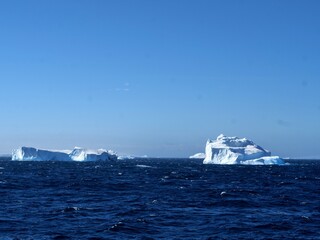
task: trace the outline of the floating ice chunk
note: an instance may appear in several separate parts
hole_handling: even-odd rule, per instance
[[[216,140],[208,140],[206,146],[206,153],[205,158],[203,162],[205,164],[235,164],[258,165],[271,165],[275,164],[277,165],[281,165],[285,164],[281,158],[277,156],[271,156],[270,152],[257,145],[250,140],[246,139],[247,138],[230,137],[220,134]]]
[[[204,154],[206,153],[197,153],[193,155],[188,158],[195,159],[204,159],[206,155]]]

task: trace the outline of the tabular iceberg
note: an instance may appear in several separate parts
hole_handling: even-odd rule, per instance
[[[103,149],[95,150],[89,150],[77,147],[72,150],[48,150],[40,149],[29,147],[22,147],[12,151],[12,160],[27,161],[82,161],[115,160],[118,158],[115,152],[109,150],[109,151]]]
[[[231,137],[227,137],[222,134],[217,137],[217,140],[208,140],[206,146],[205,152],[206,156],[203,162],[205,164],[235,164],[258,165],[271,165],[275,164],[278,165],[282,165],[286,163],[278,156],[271,156],[271,152],[268,151],[257,145],[252,141],[245,138]]]

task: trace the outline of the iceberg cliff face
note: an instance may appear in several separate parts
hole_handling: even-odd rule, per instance
[[[280,165],[285,164],[283,160],[277,156],[271,156],[270,152],[257,145],[250,140],[244,138],[232,137],[228,137],[221,134],[213,141],[208,139],[206,146],[206,155],[203,164],[236,164],[259,165],[267,165],[276,164]]]
[[[27,161],[87,161],[110,160],[116,160],[117,156],[115,152],[111,151],[107,151],[102,149],[97,150],[97,151],[80,148],[77,147],[73,150],[66,150],[62,151],[58,150],[50,150],[38,149],[30,147],[22,147],[18,149],[12,151],[12,160]]]

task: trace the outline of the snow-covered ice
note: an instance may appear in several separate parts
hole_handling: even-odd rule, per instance
[[[116,160],[118,155],[114,152],[109,150],[109,151],[103,149],[95,150],[90,150],[76,147],[72,150],[50,150],[40,149],[29,147],[22,147],[12,151],[12,160],[27,161],[86,161],[109,160]]]
[[[258,165],[282,165],[286,163],[279,157],[277,156],[271,156],[271,152],[268,151],[257,145],[252,141],[245,138],[231,137],[227,137],[222,134],[217,137],[217,140],[208,140],[206,145],[205,154],[204,164],[235,164]]]
[[[206,155],[204,154],[206,153],[197,153],[193,155],[188,158],[195,159],[204,159]]]

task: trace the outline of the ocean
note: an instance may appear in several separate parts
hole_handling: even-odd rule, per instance
[[[123,160],[108,162],[23,162],[1,159],[0,166],[0,239],[138,239],[305,239],[320,239],[320,161],[302,160],[289,161],[291,165],[281,166],[204,165],[201,160],[191,159],[145,159]]]

